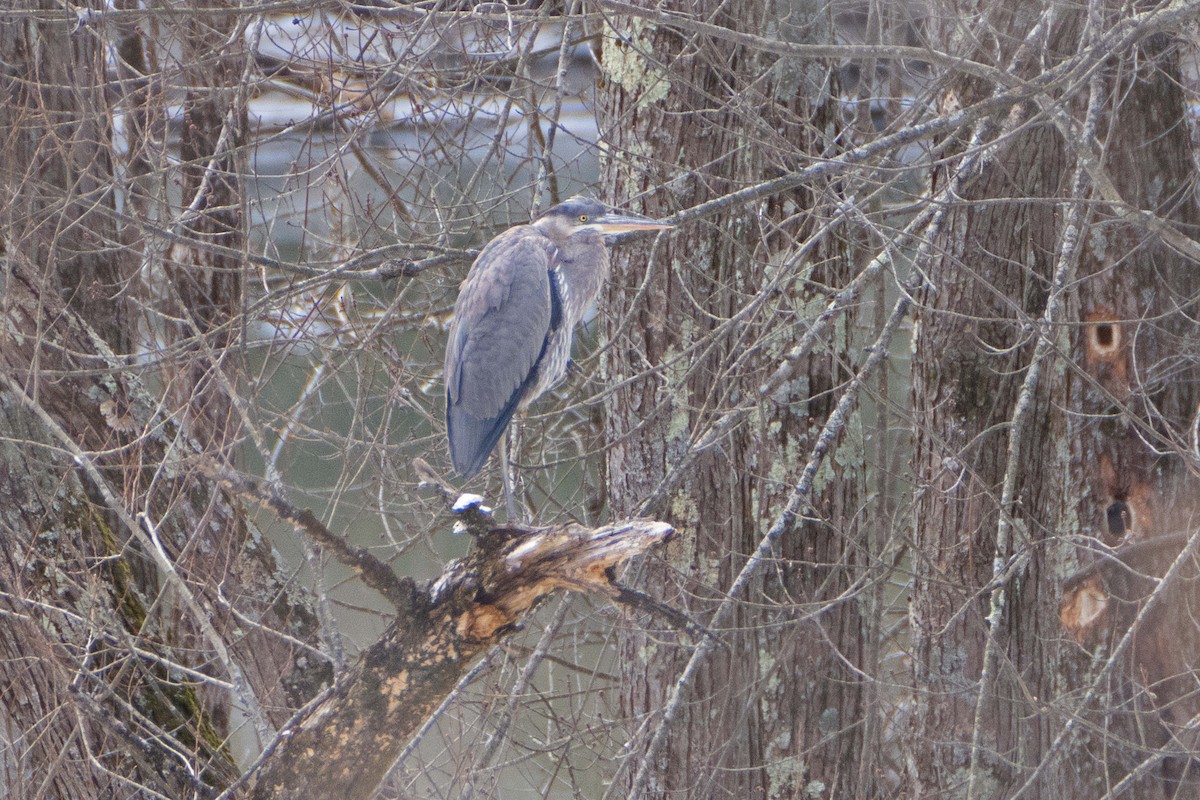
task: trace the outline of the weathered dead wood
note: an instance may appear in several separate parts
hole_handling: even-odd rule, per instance
[[[351,800],[371,798],[403,748],[479,654],[518,628],[523,617],[547,595],[563,589],[621,599],[623,590],[611,578],[615,568],[673,535],[666,523],[634,519],[591,529],[572,524],[545,528],[492,527],[486,522],[488,515],[481,498],[465,496],[452,509],[479,545],[467,558],[450,563],[440,578],[422,591],[415,591],[382,638],[319,699],[282,730],[249,783],[247,796],[259,800],[323,797]]]

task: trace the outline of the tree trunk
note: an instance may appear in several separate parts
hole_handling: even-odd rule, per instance
[[[733,204],[655,244],[626,248],[616,256],[607,302],[606,385],[617,387],[607,405],[606,481],[612,514],[621,515],[652,509],[683,532],[666,562],[649,564],[637,573],[646,589],[704,622],[779,513],[812,447],[813,420],[824,420],[837,398],[828,391],[843,381],[856,360],[851,321],[828,352],[798,360],[795,378],[769,397],[753,400],[817,308],[825,306],[819,287],[839,287],[852,275],[844,229],[804,244],[816,229],[828,196],[816,186],[754,204]],[[868,795],[874,752],[863,747],[862,683],[851,665],[862,663],[864,630],[856,599],[814,614],[853,583],[863,566],[853,554],[863,534],[856,517],[864,466],[862,431],[846,436],[804,519],[785,534],[777,566],[748,588],[719,649],[698,672],[664,746],[637,789],[650,796],[799,797],[822,786],[835,797]],[[835,129],[827,68],[695,34],[678,33],[635,16],[610,20],[601,55],[605,80],[603,137],[609,146],[606,185],[618,187],[619,199],[645,194],[641,209],[662,216],[750,185],[778,166],[801,163],[810,154],[829,153]],[[625,631],[621,645],[624,683],[620,711],[631,730],[653,726],[691,652],[657,636]],[[827,5],[751,3],[713,12],[707,3],[678,2],[666,9],[737,31],[801,42],[829,42],[832,21]],[[724,417],[749,403],[753,411],[701,452],[694,449]],[[623,780],[634,784],[635,766]]]
[[[1052,739],[1057,720],[1040,712],[1039,700],[1062,694],[1063,655],[1057,643],[1058,580],[1062,556],[1054,537],[1067,510],[1066,455],[1060,445],[1065,427],[1059,402],[1065,385],[1060,367],[1042,370],[1030,397],[1032,408],[1018,428],[1013,420],[1035,348],[1028,327],[1044,314],[1061,243],[1060,218],[1051,205],[1069,184],[1070,161],[1060,134],[1048,122],[1028,125],[1013,136],[982,174],[966,183],[942,227],[918,318],[913,375],[916,495],[914,507],[914,588],[910,610],[916,689],[913,740],[916,796],[963,793],[973,770],[972,787],[983,796],[1005,796],[1039,760]],[[1034,3],[991,8],[982,27],[1005,44],[1001,63],[1015,62],[1025,75],[1042,65],[1018,54],[1018,47],[1039,17]],[[1078,40],[1079,15],[1069,14],[1055,21],[1046,58],[1061,59]],[[1029,556],[1028,566],[1007,582],[1005,597],[988,591],[996,566],[1019,556]],[[957,88],[971,101],[985,97],[991,86],[972,80]],[[1047,772],[1034,796],[1052,796],[1062,785],[1057,775]],[[1001,509],[1005,480],[1014,480],[1014,504]],[[1009,451],[1020,447],[1019,469],[1013,476]],[[987,662],[988,636],[1000,656]],[[950,181],[954,170],[945,169],[934,180]]]
[[[1100,148],[1083,134],[1087,84],[1077,94],[1024,105],[1006,120],[981,127],[983,142],[1005,133],[993,160],[963,182],[937,236],[917,326],[913,385],[915,442],[914,577],[910,619],[914,650],[912,794],[919,797],[976,796],[1095,797],[1143,757],[1130,743],[1147,736],[1161,743],[1163,728],[1138,727],[1122,712],[1145,704],[1131,693],[1126,706],[1112,693],[1106,667],[1088,673],[1087,654],[1068,646],[1062,623],[1079,639],[1105,639],[1071,621],[1075,588],[1068,586],[1060,620],[1065,578],[1091,559],[1085,537],[1098,535],[1106,518],[1147,535],[1172,528],[1160,509],[1184,510],[1177,500],[1185,459],[1154,452],[1153,431],[1180,437],[1196,404],[1194,347],[1181,334],[1195,332],[1183,299],[1196,297],[1195,268],[1138,229],[1085,213],[1072,171],[1084,163],[1074,148]],[[1125,202],[1182,221],[1195,219],[1190,190],[1192,159],[1172,51],[1153,40],[1136,53],[1116,53],[1096,86],[1105,105],[1099,140]],[[993,60],[998,51],[1010,74],[1028,78],[1078,51],[1085,27],[1082,10],[1044,15],[1040,2],[985,6],[977,56]],[[1068,735],[1077,715],[1095,711],[1074,704],[1083,685],[1097,691],[1107,723],[1126,737],[1119,743],[1102,735]],[[1180,656],[1165,659],[1157,671],[1142,664],[1162,653],[1151,628],[1143,628],[1134,659],[1143,682],[1181,675]],[[974,78],[953,86],[954,102],[965,105],[989,95],[994,87]],[[934,182],[955,180],[956,163],[948,161]],[[1194,636],[1194,625],[1175,616],[1176,635]],[[1191,715],[1172,708],[1161,717],[1178,721]],[[1150,574],[1162,574],[1177,547]],[[941,44],[950,50],[956,43],[948,33]],[[1117,634],[1133,621],[1127,612]]]
[[[1110,786],[1140,767],[1145,775],[1129,787],[1129,795],[1141,798],[1196,796],[1200,781],[1193,759],[1200,746],[1193,724],[1200,707],[1193,685],[1200,647],[1198,572],[1191,537],[1198,528],[1195,421],[1200,397],[1200,350],[1194,302],[1200,291],[1197,263],[1140,226],[1113,221],[1129,208],[1148,210],[1179,229],[1194,233],[1200,218],[1194,191],[1197,174],[1187,116],[1177,41],[1156,35],[1130,54],[1114,59],[1104,78],[1118,104],[1105,110],[1097,136],[1104,144],[1102,165],[1121,200],[1100,211],[1088,237],[1080,270],[1079,315],[1072,353],[1082,373],[1072,384],[1072,455],[1079,523],[1084,532],[1127,553],[1098,573],[1109,612],[1074,632],[1091,654],[1101,642],[1114,650],[1128,633],[1134,634],[1129,648],[1112,667],[1111,677],[1099,671],[1081,675],[1085,681],[1101,680],[1111,693],[1094,711],[1100,731],[1088,742],[1095,766],[1095,786]],[[1166,575],[1182,548],[1192,553],[1160,588],[1152,580]]]

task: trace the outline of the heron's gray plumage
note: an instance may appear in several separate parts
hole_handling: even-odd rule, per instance
[[[479,471],[503,434],[513,414],[559,383],[567,374],[574,329],[598,295],[610,270],[610,258],[603,231],[670,227],[643,217],[619,212],[591,199],[573,198],[553,208],[535,222],[510,229],[495,237],[479,254],[461,288],[454,311],[445,358],[447,430],[452,461],[457,472],[467,478]]]

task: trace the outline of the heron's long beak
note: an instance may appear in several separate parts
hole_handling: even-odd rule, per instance
[[[647,217],[629,212],[614,213],[605,214],[593,220],[592,225],[603,234],[608,235],[645,230],[658,230],[674,228],[673,224],[661,222]]]

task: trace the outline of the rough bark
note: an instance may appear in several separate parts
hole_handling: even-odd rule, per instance
[[[6,155],[1,179],[5,196],[3,289],[0,293],[0,393],[4,405],[6,518],[0,533],[6,560],[1,578],[7,612],[22,623],[7,629],[0,664],[6,688],[6,724],[16,734],[5,761],[14,768],[8,791],[23,791],[22,768],[43,776],[45,792],[57,797],[125,796],[141,785],[171,794],[186,793],[193,780],[168,748],[155,743],[154,726],[177,731],[179,749],[192,754],[203,780],[228,781],[231,771],[217,734],[196,698],[203,686],[194,682],[171,683],[165,667],[178,655],[160,645],[169,635],[151,609],[162,589],[144,553],[137,552],[103,490],[156,518],[165,498],[146,491],[148,472],[163,461],[164,442],[138,436],[149,418],[124,357],[134,339],[124,287],[137,266],[115,244],[112,148],[106,101],[99,82],[104,73],[103,46],[92,37],[69,37],[68,23],[27,21],[4,26],[4,51],[16,65],[0,117]],[[108,453],[98,465],[104,489],[85,476],[66,448],[72,443],[87,453]],[[124,642],[144,637],[144,649],[163,658],[122,662],[117,653]],[[169,523],[162,528],[167,542],[176,542]]]
[[[913,796],[1008,796],[1021,788],[1027,796],[1092,797],[1104,792],[1166,742],[1167,731],[1195,712],[1178,679],[1190,669],[1196,634],[1190,592],[1179,582],[1114,672],[1105,658],[1089,671],[1090,652],[1069,646],[1063,627],[1084,644],[1116,647],[1148,595],[1148,585],[1104,568],[1063,585],[1096,548],[1085,539],[1155,536],[1188,525],[1193,511],[1185,497],[1187,463],[1178,449],[1196,402],[1195,324],[1189,306],[1199,289],[1193,265],[1139,227],[1113,223],[1127,209],[1116,204],[1084,216],[1077,282],[1068,282],[1066,312],[1046,329],[1038,329],[1065,240],[1064,216],[1073,203],[1107,197],[1094,173],[1090,198],[1071,197],[1072,170],[1085,160],[1077,148],[1095,149],[1125,203],[1174,221],[1194,223],[1192,158],[1173,50],[1157,37],[1128,53],[1115,53],[1096,83],[1105,108],[1095,143],[1082,134],[1089,87],[1017,109],[1022,124],[1003,141],[990,165],[966,182],[941,228],[919,312],[913,376],[915,444],[914,579],[910,619],[914,651]],[[975,44],[1027,77],[1073,54],[1081,44],[1082,9],[1044,16],[1041,3],[987,5]],[[1016,405],[1039,337],[1050,337],[1056,356],[1042,368],[1023,423]],[[1176,546],[1129,551],[1142,575],[1161,576],[1180,549]],[[1182,760],[1135,781],[1136,797],[1170,795]],[[993,91],[984,81],[960,81],[947,96],[964,105]],[[1021,452],[1009,507],[1000,504],[1013,445]],[[1125,606],[1110,616],[1109,577],[1115,574]],[[1099,722],[1090,732],[1066,735],[1080,714]],[[935,18],[957,20],[965,10],[956,8]],[[1101,708],[1081,708],[1075,700],[1086,696]],[[952,161],[934,180],[950,180]],[[961,44],[945,34],[944,47]],[[1186,735],[1172,746],[1188,748]]]
[[[618,252],[608,294],[606,384],[617,387],[607,405],[606,484],[613,514],[652,509],[684,532],[667,562],[647,565],[640,578],[655,594],[705,620],[777,514],[809,452],[811,421],[823,419],[837,398],[821,394],[838,385],[854,362],[848,334],[822,355],[801,361],[797,378],[763,403],[756,413],[701,454],[689,451],[728,409],[754,396],[813,309],[817,286],[840,286],[850,269],[843,239],[824,239],[803,258],[794,251],[814,228],[824,196],[817,189],[795,191],[758,205],[732,205],[658,243]],[[872,768],[861,738],[861,682],[845,665],[861,660],[862,629],[857,602],[849,601],[816,618],[806,614],[852,584],[859,567],[851,553],[861,532],[854,520],[863,465],[861,440],[850,435],[813,501],[810,515],[785,536],[779,568],[753,583],[724,636],[730,647],[716,652],[700,670],[645,787],[648,796],[789,797],[824,788],[837,796],[857,796]],[[606,182],[622,197],[641,196],[642,210],[661,216],[720,196],[764,178],[774,165],[800,164],[808,155],[829,151],[833,130],[827,68],[657,26],[637,18],[613,19],[600,52],[605,79],[603,136],[611,151]],[[658,638],[626,631],[621,645],[624,685],[620,709],[632,730],[656,718],[690,653]],[[832,20],[825,4],[743,3],[719,10],[709,3],[678,2],[664,9],[741,32],[773,35],[794,42],[828,41]]]
[[[1064,386],[1061,370],[1044,369],[1034,391],[1032,409],[1016,443],[1009,442],[1016,405],[1035,346],[1028,327],[1044,313],[1059,248],[1061,214],[1051,202],[1067,193],[1070,163],[1062,137],[1047,120],[1022,127],[981,175],[969,181],[944,222],[918,316],[913,373],[916,496],[914,506],[914,585],[910,611],[916,690],[913,739],[915,792],[923,797],[964,791],[973,768],[981,796],[1004,796],[1038,762],[1053,737],[1056,720],[1040,712],[1037,699],[1061,694],[1062,656],[1057,630],[1059,552],[1053,541],[1064,512],[1066,457],[1061,444],[1065,426],[1058,402]],[[1025,76],[1068,54],[1078,41],[1079,15],[1069,13],[1054,21],[1044,53],[1018,53],[1024,38],[1040,17],[1039,3],[994,6],[980,28],[989,34],[983,48],[1001,45],[1000,63],[1014,62]],[[1030,554],[1029,565],[1009,581],[1000,627],[994,631],[1001,666],[982,684],[994,563],[1004,563],[1020,554]],[[999,508],[1013,443],[1022,452],[1012,508]],[[956,87],[969,103],[992,91],[984,82],[968,81]],[[1036,795],[1060,786],[1053,771],[1047,771]],[[1013,536],[998,536],[1002,513],[1011,521]],[[946,169],[934,181],[948,181],[953,169]]]
[[[1100,731],[1089,744],[1098,785],[1111,785],[1139,767],[1146,773],[1127,790],[1139,798],[1194,796],[1200,783],[1192,758],[1200,745],[1190,723],[1200,710],[1193,679],[1200,647],[1198,576],[1194,555],[1165,586],[1155,586],[1199,527],[1193,426],[1200,395],[1200,350],[1194,305],[1200,289],[1196,263],[1139,227],[1111,220],[1125,209],[1102,208],[1091,232],[1080,269],[1079,323],[1071,351],[1082,373],[1073,384],[1071,437],[1079,525],[1087,534],[1126,551],[1099,571],[1102,616],[1073,631],[1090,655],[1102,643],[1111,649],[1132,629],[1132,646],[1114,669],[1109,693],[1100,710]],[[1098,137],[1105,142],[1102,164],[1124,204],[1149,211],[1181,229],[1194,231],[1200,215],[1194,195],[1195,170],[1192,141],[1186,124],[1186,98],[1181,85],[1178,43],[1161,35],[1147,41],[1137,52],[1113,59],[1104,77],[1120,102],[1103,116]],[[1134,621],[1151,602],[1156,604],[1143,621]],[[1110,737],[1127,744],[1115,755]],[[1081,673],[1080,680],[1096,680],[1097,674]]]

